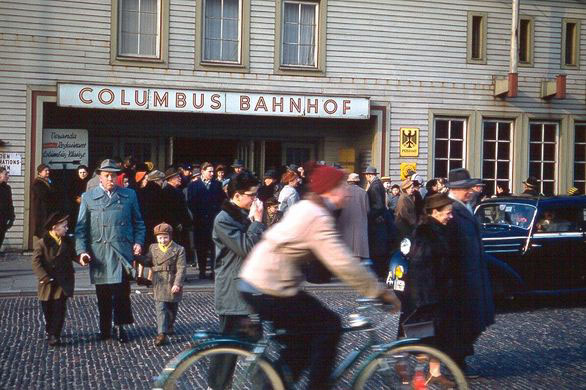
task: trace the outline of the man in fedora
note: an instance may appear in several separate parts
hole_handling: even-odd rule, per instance
[[[145,238],[145,226],[140,211],[135,191],[117,186],[116,182],[120,167],[112,159],[105,159],[98,169],[100,184],[82,195],[75,233],[76,241],[76,250],[82,264],[89,263],[91,283],[96,285],[100,323],[100,339],[105,340],[110,338],[112,326],[112,311],[114,320],[116,338],[121,342],[126,342],[128,338],[123,326],[134,322],[131,308],[129,280],[134,276],[134,270],[132,266],[133,256],[141,254]]]
[[[469,205],[474,186],[478,184],[480,180],[471,178],[469,173],[464,167],[449,171],[449,184],[450,188],[449,197],[453,199],[453,218],[447,225],[448,231],[451,265],[454,277],[452,304],[444,309],[451,324],[449,337],[453,340],[446,351],[460,366],[469,378],[477,377],[466,364],[465,358],[474,354],[474,342],[488,326],[494,323],[494,308],[491,283],[486,260],[483,256],[483,250],[479,224]]]
[[[538,179],[534,176],[529,176],[527,180],[523,182],[524,187],[524,191],[520,194],[520,196],[527,197],[539,196],[543,196],[544,195],[539,192],[538,186],[539,188],[539,183]]]
[[[231,163],[231,168],[234,170],[233,174],[229,177],[232,178],[245,170],[244,164],[243,160],[237,159],[236,158],[232,164]]]
[[[373,261],[374,269],[379,278],[385,278],[387,271],[387,264],[389,247],[387,226],[385,221],[384,214],[386,210],[385,203],[385,190],[383,185],[378,176],[378,172],[375,167],[369,166],[363,173],[368,183],[366,192],[369,200],[368,223],[369,255]]]

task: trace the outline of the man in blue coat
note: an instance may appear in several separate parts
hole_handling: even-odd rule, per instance
[[[100,323],[100,339],[105,340],[110,338],[111,332],[113,310],[116,338],[121,342],[129,341],[122,325],[134,323],[130,303],[130,290],[129,281],[135,272],[131,265],[134,256],[141,253],[145,238],[145,226],[140,212],[135,190],[117,187],[116,178],[120,169],[114,160],[107,159],[102,162],[98,170],[100,184],[82,195],[75,234],[76,238],[76,251],[80,258],[81,265],[90,265],[90,282],[96,285]]]
[[[460,366],[469,378],[477,377],[466,364],[465,357],[474,354],[474,343],[484,330],[490,325],[494,323],[494,307],[490,277],[486,260],[483,256],[483,250],[479,223],[475,217],[471,208],[468,203],[472,194],[472,189],[480,180],[471,178],[469,172],[463,168],[450,170],[449,175],[450,198],[454,199],[453,208],[453,218],[447,225],[448,231],[451,265],[454,278],[454,285],[451,289],[451,306],[444,308],[448,313],[448,317],[451,341],[450,350],[446,351]]]

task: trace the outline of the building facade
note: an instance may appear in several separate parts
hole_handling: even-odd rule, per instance
[[[582,23],[586,16],[586,3],[579,1],[520,0],[516,77],[510,83],[512,0],[417,1],[401,0],[180,0],[18,1],[4,0],[0,4],[0,157],[14,169],[11,179],[17,215],[15,226],[6,234],[5,249],[22,249],[30,246],[29,215],[29,189],[38,163],[49,162],[58,176],[83,161],[94,167],[100,158],[132,155],[164,167],[176,161],[208,160],[225,163],[240,157],[257,173],[269,167],[311,159],[337,161],[355,172],[370,164],[397,181],[408,166],[414,166],[426,178],[445,177],[451,168],[463,166],[486,181],[491,192],[499,181],[518,193],[529,174],[539,178],[542,192],[549,194],[565,193],[570,185],[586,190],[586,50],[581,47],[586,38]]]

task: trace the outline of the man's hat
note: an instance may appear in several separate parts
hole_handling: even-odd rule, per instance
[[[454,202],[447,194],[442,193],[438,193],[432,195],[425,198],[424,208],[427,210],[439,209]]]
[[[364,174],[370,174],[377,175],[379,174],[376,167],[370,166],[369,165],[363,173]]]
[[[389,176],[383,176],[385,177],[381,177],[380,180],[383,182],[391,182],[391,177]]]
[[[235,168],[239,168],[244,167],[244,163],[243,160],[237,159],[235,159],[231,166],[231,167]]]
[[[164,180],[165,178],[165,174],[162,172],[158,170],[153,170],[148,174],[147,179],[149,181]]]
[[[268,169],[264,174],[263,178],[271,178],[276,179],[278,178],[275,170],[271,169]]]
[[[165,180],[168,180],[174,177],[175,176],[180,176],[180,174],[176,168],[170,167],[172,168],[168,168],[165,172]]]
[[[192,169],[192,168],[191,164],[187,163],[184,163],[180,165],[180,167],[181,169],[191,171]]]
[[[523,182],[527,187],[534,188],[538,186],[539,184],[539,183],[538,179],[534,176],[531,176],[527,178],[527,180]]]
[[[299,167],[298,165],[294,164],[289,164],[291,165],[287,166],[287,169],[293,172],[297,173],[297,171]]]
[[[273,196],[271,197],[265,201],[265,207],[275,206],[280,204],[280,202]]]
[[[164,222],[154,227],[154,235],[156,236],[162,234],[167,234],[171,235],[173,232],[173,228],[168,224]]]
[[[193,169],[192,170],[192,177],[197,177],[201,176],[201,172],[200,168],[195,168]]]
[[[360,182],[360,178],[358,174],[356,173],[351,173],[348,175],[347,182]]]
[[[461,189],[470,188],[478,184],[481,180],[471,178],[470,174],[468,170],[464,168],[455,168],[457,169],[452,169],[449,173],[448,179],[449,183],[449,187],[453,189]]]
[[[51,213],[44,223],[44,227],[47,231],[52,229],[53,226],[58,224],[66,220],[68,220],[69,216],[68,214],[58,211],[54,211],[56,212]]]
[[[108,172],[117,173],[121,171],[121,170],[118,163],[117,164],[115,160],[110,159],[106,159],[101,162],[101,163],[97,170],[96,170],[98,174],[102,172]]]
[[[401,185],[401,189],[405,191],[406,190],[413,186],[413,181],[412,181],[409,179],[405,179]]]

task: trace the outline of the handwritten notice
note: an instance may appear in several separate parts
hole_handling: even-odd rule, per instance
[[[10,176],[22,176],[22,153],[6,153],[2,152],[0,155],[0,167],[6,168]]]
[[[43,163],[48,165],[52,169],[75,169],[81,164],[88,165],[88,131],[85,129],[43,129],[43,144],[42,159]]]

